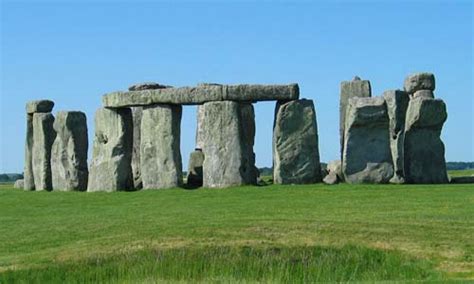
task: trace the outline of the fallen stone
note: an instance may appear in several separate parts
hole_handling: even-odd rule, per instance
[[[174,105],[153,105],[155,106],[144,107],[143,110],[141,126],[141,139],[140,156],[141,174],[143,185],[143,189],[162,189],[182,186],[182,165],[180,147],[180,128],[182,112],[182,107]]]
[[[100,108],[95,115],[95,138],[94,136],[92,159],[89,171],[88,192],[103,191],[109,192],[123,190],[129,190],[133,188],[133,179],[132,175],[131,162],[133,143],[133,122],[131,110],[127,108],[121,109],[110,109]]]
[[[340,129],[341,159],[342,159],[344,143],[344,135],[346,112],[347,107],[349,99],[353,97],[371,97],[371,86],[369,80],[362,80],[356,75],[352,81],[343,81],[341,84],[339,113],[340,111]]]
[[[203,153],[202,150],[198,149],[192,152],[191,152],[188,164],[187,183],[188,186],[192,188],[199,187],[203,186],[203,166],[204,158],[205,158]]]
[[[27,114],[40,113],[47,113],[51,112],[54,106],[54,102],[50,100],[38,100],[36,101],[31,101],[26,104],[26,110]]]
[[[16,180],[14,184],[14,188],[19,189],[24,189],[24,179],[19,179],[17,180]]]
[[[24,174],[24,189],[30,191],[35,189],[34,175],[33,168],[32,160],[33,146],[33,114],[26,114],[27,123],[26,134],[25,151]]]
[[[112,107],[110,108],[137,106],[143,106],[155,104],[169,104],[192,105],[215,101],[224,101],[229,100],[246,102],[276,100],[291,100],[298,99],[299,95],[299,88],[297,84],[281,85],[230,85],[204,84],[199,86],[193,87],[169,88],[161,89],[121,92],[115,92],[104,95],[102,100],[104,107]]]
[[[54,117],[51,113],[33,113],[33,136],[32,159],[32,164],[35,187],[35,191],[52,190],[51,156],[52,145],[56,137],[56,133],[53,127]]]
[[[83,112],[75,111],[59,111],[53,125],[57,135],[52,147],[51,165],[52,171],[52,182],[53,190],[62,191],[83,191],[87,190],[88,178],[87,153],[88,153],[88,137],[86,116]]]
[[[448,183],[445,160],[445,150],[444,145],[440,138],[442,127],[447,118],[446,105],[442,100],[425,98],[420,97],[411,100],[408,107],[405,128],[404,157],[405,178],[408,183]]]
[[[414,91],[413,98],[423,97],[421,98],[434,98],[434,94],[433,91],[429,90],[419,90],[415,92]]]
[[[331,185],[336,184],[340,181],[339,180],[338,176],[334,173],[329,173],[325,178],[324,176],[323,182],[326,184]]]
[[[143,107],[131,107],[133,123],[133,142],[132,161],[132,165],[131,163],[132,170],[134,189],[138,190],[143,188],[143,185],[141,176],[140,155],[141,133],[141,127],[142,115]]]
[[[450,183],[467,184],[474,183],[474,176],[462,176],[460,177],[451,177],[450,179]]]
[[[315,110],[312,100],[303,99],[289,102],[278,102],[276,106],[273,136],[273,178],[275,184],[304,184],[321,182],[321,172],[318,142],[318,136]]]
[[[249,184],[256,184],[255,172],[254,171],[255,167],[252,163],[252,157],[249,157],[249,153],[253,153],[252,145],[248,145],[249,141],[249,133],[245,133],[243,128],[245,118],[242,118],[241,104],[237,102],[227,101],[222,102],[210,102],[203,105],[204,110],[202,130],[203,134],[203,152],[205,158],[203,164],[203,186],[210,188],[221,188]]]
[[[404,159],[403,150],[405,122],[407,108],[410,99],[408,93],[398,90],[392,90],[382,93],[386,103],[389,120],[390,146],[394,170],[394,175],[389,182],[399,184],[404,183],[405,179],[404,166]]]
[[[349,100],[345,125],[345,139],[342,165],[342,169],[345,181],[349,183],[387,183],[393,175],[393,169],[390,146],[389,123],[386,104],[382,97],[366,98],[362,98],[354,97]]]
[[[404,90],[409,93],[412,94],[419,90],[429,90],[434,91],[435,89],[435,78],[433,74],[431,73],[417,73],[410,75],[405,79],[404,84]]]
[[[160,89],[171,88],[171,86],[163,85],[158,83],[152,82],[143,82],[145,83],[140,83],[129,86],[128,90],[131,91],[149,90],[152,89]]]

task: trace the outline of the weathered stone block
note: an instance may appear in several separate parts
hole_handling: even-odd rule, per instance
[[[318,143],[318,136],[315,110],[312,100],[303,99],[289,102],[278,102],[276,106],[273,136],[273,175],[274,183],[279,184],[303,184],[321,182],[321,172]]]
[[[144,189],[161,189],[182,186],[182,165],[180,149],[180,127],[182,112],[182,107],[174,105],[153,105],[155,106],[144,107],[142,116],[141,129],[141,145],[140,149],[141,171],[142,180]]]
[[[197,108],[197,119],[196,138],[196,148],[199,149],[203,149],[203,144],[204,136],[203,132],[204,116],[204,106],[202,105],[198,105]]]
[[[141,131],[142,111],[143,111],[142,107],[131,107],[133,122],[133,140],[132,163],[131,165],[132,169],[132,173],[133,177],[134,189],[138,190],[143,188],[143,185],[141,175],[140,155],[141,135]]]
[[[404,90],[410,94],[414,93],[419,90],[429,90],[434,91],[435,89],[435,78],[433,74],[424,72],[422,73],[417,73],[407,76],[404,82]]]
[[[38,100],[36,101],[31,101],[26,104],[26,110],[27,114],[40,113],[47,113],[51,112],[54,106],[54,102],[50,100]]]
[[[418,97],[411,100],[408,107],[405,127],[404,160],[405,174],[407,182],[412,183],[447,183],[448,179],[445,162],[445,152],[444,145],[440,138],[442,127],[447,118],[446,104],[441,100]]]
[[[33,168],[32,160],[33,146],[33,114],[27,114],[26,117],[27,122],[26,133],[25,151],[24,174],[24,189],[30,191],[35,189],[34,175]]]
[[[93,145],[92,159],[89,171],[88,192],[101,191],[106,191],[108,192],[122,190],[129,190],[133,188],[131,162],[133,143],[133,123],[131,110],[127,108],[121,109],[111,109],[101,108],[96,112],[95,119],[95,135]]]
[[[433,91],[429,90],[419,90],[415,92],[414,91],[413,98],[423,97],[421,98],[434,98],[434,94]]]
[[[14,188],[19,189],[24,189],[24,179],[19,179],[17,180],[16,180],[14,184]]]
[[[52,180],[53,190],[64,191],[83,191],[87,190],[88,178],[87,153],[88,149],[88,139],[86,115],[82,112],[76,111],[59,111],[53,125],[57,135],[52,147],[51,168],[52,166]]]
[[[393,169],[390,146],[389,123],[389,119],[387,113],[387,108],[384,99],[380,97],[368,98],[359,98],[355,97],[350,99],[346,115],[344,152],[343,154],[342,169],[345,181],[349,183],[387,183],[393,175]]]
[[[48,190],[52,190],[51,158],[51,153],[52,145],[56,136],[56,133],[53,127],[54,117],[51,113],[33,113],[33,136],[32,159],[32,164],[35,187],[35,191]]]
[[[203,185],[203,166],[204,158],[205,158],[203,153],[202,150],[196,150],[192,152],[191,152],[188,164],[187,183],[188,187],[199,187]]]

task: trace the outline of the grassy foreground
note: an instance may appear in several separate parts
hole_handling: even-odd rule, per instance
[[[472,185],[357,185],[335,185],[243,187],[220,190],[201,189],[192,191],[179,189],[135,192],[100,193],[28,192],[12,189],[10,185],[0,187],[0,283],[28,281],[45,283],[80,282],[118,282],[195,281],[208,282],[251,281],[292,282],[388,280],[423,280],[474,279],[474,189]]]

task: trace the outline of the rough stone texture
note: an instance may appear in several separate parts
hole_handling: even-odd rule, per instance
[[[321,172],[318,143],[318,136],[315,109],[312,100],[307,100],[303,99],[289,102],[278,102],[276,106],[273,136],[273,178],[275,184],[298,184],[315,183],[321,181]]]
[[[24,174],[24,190],[34,190],[35,186],[33,168],[32,160],[33,146],[33,114],[26,114],[27,123],[26,132],[25,151]]]
[[[197,120],[196,139],[196,148],[199,149],[203,149],[203,142],[204,138],[203,133],[203,128],[202,128],[204,121],[203,122],[204,116],[204,106],[202,105],[198,105],[197,108]]]
[[[252,170],[249,173],[247,182],[253,184],[257,179],[259,175],[259,171],[255,164],[255,154],[253,150],[256,130],[255,121],[255,114],[253,105],[250,103],[239,103],[239,115],[241,119],[242,136],[243,136],[246,153],[243,154],[247,157],[248,168]]]
[[[188,164],[187,183],[188,187],[199,187],[203,185],[203,169],[204,155],[202,151],[200,150],[196,150],[192,152],[191,152]]]
[[[338,176],[334,173],[329,173],[328,175],[323,178],[323,182],[326,184],[330,185],[337,184],[339,181]]]
[[[474,176],[463,176],[459,177],[451,177],[450,179],[450,183],[456,183],[465,184],[474,183]]]
[[[371,97],[371,86],[370,81],[366,80],[362,80],[357,76],[351,81],[345,81],[341,82],[340,99],[340,104],[339,108],[340,114],[340,129],[341,159],[342,159],[344,148],[343,150],[344,144],[345,123],[346,111],[349,99],[353,97]]]
[[[19,179],[17,180],[16,180],[14,184],[14,188],[19,189],[24,189],[24,179]]]
[[[54,102],[50,100],[38,100],[36,101],[31,101],[26,104],[26,110],[27,114],[40,113],[46,113],[51,112],[54,106]]]
[[[404,82],[404,90],[409,93],[414,93],[419,90],[429,90],[434,91],[435,89],[435,78],[433,74],[431,73],[418,73],[407,76]]]
[[[434,98],[434,94],[433,91],[429,90],[419,90],[415,92],[414,91],[413,98],[421,97],[426,98]]]
[[[210,102],[203,105],[204,110],[202,130],[203,134],[203,151],[205,159],[203,165],[203,186],[210,188],[221,188],[246,184],[256,184],[255,171],[255,166],[252,162],[253,157],[249,157],[249,153],[253,153],[252,145],[249,144],[251,134],[247,132],[243,128],[245,123],[241,113],[245,112],[240,103],[229,101],[222,102]]]
[[[171,88],[171,86],[163,85],[158,83],[152,82],[143,82],[145,83],[140,83],[129,86],[128,90],[131,91],[149,90],[152,89],[160,89]]]
[[[132,163],[132,170],[134,189],[139,190],[137,189],[142,189],[143,185],[141,176],[140,155],[141,133],[141,127],[142,115],[143,107],[131,107],[133,122],[133,140]]]
[[[389,121],[390,144],[393,164],[394,168],[394,175],[389,182],[399,184],[405,182],[404,165],[404,157],[403,153],[404,143],[404,132],[406,113],[410,99],[408,93],[398,90],[392,90],[382,93],[387,106],[387,110]]]
[[[393,168],[391,154],[389,128],[389,121],[386,104],[382,97],[366,98],[358,98],[356,97],[349,100],[345,125],[345,139],[342,166],[345,181],[349,183],[387,183],[393,175]]]
[[[83,191],[87,190],[88,176],[87,155],[88,151],[88,137],[86,116],[83,112],[75,111],[59,111],[53,125],[57,135],[52,147],[51,161],[53,190],[64,191]]]
[[[33,113],[33,139],[32,164],[35,187],[35,191],[48,190],[52,190],[51,158],[51,153],[52,145],[56,136],[53,126],[54,120],[54,116],[50,113]]]
[[[141,135],[140,158],[142,180],[144,189],[161,189],[182,186],[182,165],[180,149],[180,128],[182,112],[182,107],[173,105],[154,105],[143,109],[141,128]]]
[[[340,160],[333,160],[335,161],[330,161],[327,166],[328,171],[329,173],[333,173],[341,180],[343,180],[342,168],[342,164]]]
[[[110,109],[100,108],[95,115],[95,135],[93,145],[92,159],[89,171],[88,192],[101,191],[105,191],[109,192],[121,190],[128,190],[133,188],[131,162],[133,143],[133,123],[131,110],[127,108],[121,109]]]
[[[297,84],[281,85],[230,85],[208,84],[202,84],[195,87],[167,88],[161,89],[121,92],[115,92],[104,95],[102,100],[104,107],[117,107],[144,106],[154,104],[179,104],[186,105],[201,104],[213,101],[224,101],[228,100],[245,102],[254,101],[281,100],[291,100],[298,99],[299,95],[299,88]]]
[[[447,183],[448,179],[445,162],[445,150],[444,145],[440,138],[442,127],[447,118],[446,105],[442,100],[437,99],[419,98],[411,99],[407,111],[405,129],[404,158],[405,176],[408,183]]]

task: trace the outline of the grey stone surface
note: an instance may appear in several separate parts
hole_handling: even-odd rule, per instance
[[[474,176],[462,176],[458,177],[451,177],[450,179],[450,183],[451,183],[467,184],[474,183]]]
[[[133,188],[133,181],[131,165],[133,142],[133,123],[131,110],[127,108],[121,109],[111,109],[99,108],[95,115],[95,133],[93,147],[92,159],[89,170],[88,192],[103,191],[109,192],[123,190],[129,190]]]
[[[334,173],[329,173],[328,175],[323,178],[323,182],[326,184],[331,185],[336,184],[340,181],[339,180],[338,176]]]
[[[24,174],[24,190],[34,190],[35,188],[34,176],[32,160],[33,146],[33,114],[26,114],[26,121],[27,119],[26,128],[26,132],[25,151]]]
[[[433,74],[424,72],[422,73],[417,73],[407,76],[404,82],[404,90],[409,93],[414,93],[419,90],[429,90],[434,91],[435,89],[435,78]]]
[[[281,85],[230,85],[208,84],[204,84],[194,87],[169,88],[161,89],[121,92],[115,92],[104,95],[102,100],[104,107],[117,107],[140,106],[155,104],[179,104],[186,105],[201,104],[213,101],[224,101],[228,100],[245,102],[252,101],[283,100],[289,100],[298,99],[299,95],[299,88],[297,84]]]
[[[205,158],[203,153],[202,150],[196,150],[192,152],[191,152],[188,164],[187,183],[188,187],[199,187],[203,185],[203,166],[204,158]]]
[[[204,141],[203,132],[203,128],[202,128],[204,121],[203,122],[204,116],[204,106],[202,105],[198,105],[197,108],[197,120],[196,139],[196,148],[199,149],[203,149],[203,139]]]
[[[444,145],[440,138],[442,127],[447,118],[446,104],[440,99],[420,98],[411,99],[408,107],[405,127],[404,160],[405,175],[407,183],[447,183],[448,179],[445,162],[445,150]]]
[[[366,98],[360,98],[356,97],[349,100],[345,125],[345,136],[344,150],[342,164],[342,169],[344,176],[344,180],[349,183],[387,183],[393,175],[393,169],[390,144],[389,125],[389,121],[386,104],[382,97]]]
[[[414,91],[413,98],[421,97],[426,98],[434,98],[434,94],[433,91],[429,90],[419,90],[415,92]]]
[[[306,100],[305,99],[286,102],[278,102],[276,106],[273,136],[273,178],[275,184],[301,184],[321,182],[321,170],[318,143],[318,135],[315,110],[312,100]]]
[[[398,90],[392,90],[382,93],[387,106],[387,110],[389,121],[390,144],[394,169],[394,175],[389,182],[399,184],[404,183],[405,179],[404,168],[404,157],[403,153],[404,145],[404,133],[406,113],[410,99],[408,93]]]
[[[255,164],[255,154],[253,150],[256,130],[255,121],[255,114],[253,105],[250,103],[239,103],[239,114],[241,121],[242,134],[244,142],[244,148],[246,152],[244,154],[247,158],[247,167],[251,170],[248,174],[246,183],[253,184],[257,179],[259,175],[259,171]]]
[[[346,111],[349,99],[353,97],[371,97],[371,85],[369,80],[362,80],[356,76],[352,81],[345,81],[341,82],[340,97],[340,104],[339,108],[340,116],[340,145],[341,143],[340,149],[341,159],[342,159],[344,148],[343,150],[344,144],[344,135]]]
[[[53,126],[57,134],[52,147],[51,161],[52,175],[52,182],[53,190],[64,191],[83,191],[87,190],[88,176],[87,153],[88,155],[88,137],[86,116],[83,112],[75,111],[61,111],[57,113]]]
[[[203,186],[210,188],[221,188],[246,184],[256,184],[255,172],[254,171],[255,167],[252,163],[252,157],[249,157],[249,153],[253,153],[253,142],[249,145],[250,138],[250,133],[244,133],[244,119],[241,114],[246,111],[241,109],[241,104],[230,101],[223,102],[210,102],[203,105],[204,109],[203,122],[202,128],[203,134],[203,151],[205,159],[203,165]]]
[[[182,186],[182,165],[180,149],[180,127],[182,112],[182,107],[174,105],[153,105],[155,106],[144,107],[142,116],[141,129],[141,145],[140,149],[141,173],[143,185],[143,189],[161,189]]]
[[[14,188],[19,189],[24,189],[24,179],[19,179],[17,180],[16,180],[14,184]]]
[[[56,136],[53,126],[54,120],[54,116],[50,113],[33,113],[33,139],[32,164],[35,187],[35,191],[48,190],[52,190],[51,156],[52,145]]]
[[[160,89],[171,88],[171,86],[163,85],[158,83],[152,82],[142,82],[144,83],[139,83],[129,86],[128,90],[131,91],[149,90],[152,89]]]
[[[343,179],[342,168],[342,164],[340,160],[332,160],[334,161],[330,161],[327,166],[327,169],[329,173],[334,174],[342,181]]]
[[[141,127],[142,115],[143,107],[133,107],[131,108],[133,120],[133,140],[132,163],[132,171],[134,187],[137,190],[142,189],[143,185],[141,175],[140,156],[141,134]]]
[[[37,100],[35,101],[31,101],[26,104],[26,110],[27,114],[40,113],[46,113],[51,112],[54,106],[54,102],[50,100]]]

